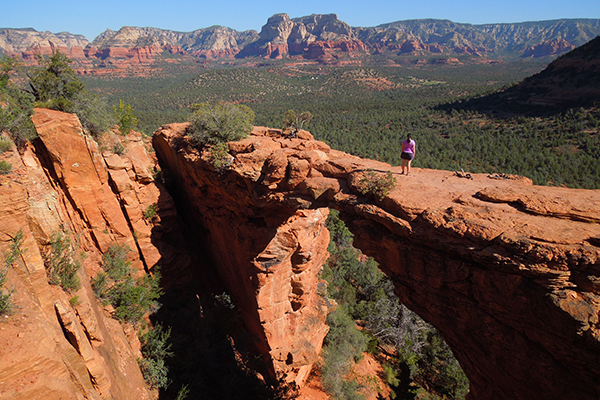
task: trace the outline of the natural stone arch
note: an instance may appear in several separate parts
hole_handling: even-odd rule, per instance
[[[400,176],[398,170],[386,164],[358,158],[331,149],[323,143],[314,141],[309,133],[301,131],[298,139],[284,139],[276,129],[256,128],[251,138],[229,144],[229,150],[234,159],[231,170],[223,173],[212,171],[209,153],[201,154],[187,145],[183,135],[185,123],[162,127],[154,135],[154,145],[163,167],[172,172],[193,203],[212,202],[214,208],[234,214],[249,227],[236,230],[249,235],[237,239],[250,240],[252,230],[259,226],[274,236],[292,218],[314,218],[314,211],[326,207],[338,208],[355,236],[355,246],[378,261],[382,270],[390,276],[401,301],[438,329],[455,353],[471,383],[470,399],[503,399],[560,398],[597,399],[600,394],[600,336],[598,328],[600,257],[600,191],[532,186],[530,180],[513,176],[477,174],[467,179],[448,171],[413,169],[412,176]],[[382,172],[392,171],[398,178],[398,187],[381,201],[357,195],[357,180],[367,168]],[[279,371],[290,373],[286,351]],[[267,331],[264,349],[270,348]],[[267,325],[257,320],[255,327]],[[256,281],[267,276],[258,273]],[[252,292],[251,286],[241,291]]]

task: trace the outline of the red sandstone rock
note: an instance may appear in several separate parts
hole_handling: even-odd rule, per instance
[[[108,181],[108,175],[104,167],[102,157],[98,150],[97,144],[91,139],[85,136],[78,119],[75,115],[44,109],[37,109],[32,118],[39,136],[52,166],[52,173],[58,177],[58,181],[83,216],[85,225],[80,229],[89,229],[94,240],[103,252],[116,240],[128,246],[132,249],[136,247],[135,242],[119,203],[113,194]],[[142,269],[141,261],[137,258],[133,260],[135,268]]]
[[[523,52],[523,57],[532,57],[532,58],[549,56],[558,54],[562,54],[569,51],[574,49],[575,47],[567,41],[563,39],[557,39],[551,40],[529,47]]]
[[[91,289],[88,274],[96,272],[101,256],[93,236],[86,226],[86,216],[79,207],[90,203],[73,199],[65,190],[69,189],[71,194],[80,195],[75,189],[76,175],[90,170],[92,179],[100,179],[88,152],[77,154],[81,159],[69,157],[64,153],[45,153],[42,163],[31,147],[27,147],[21,154],[15,151],[8,153],[15,172],[0,178],[0,246],[2,255],[6,252],[11,239],[20,230],[23,234],[22,255],[8,272],[8,281],[5,287],[14,290],[11,300],[15,306],[15,311],[0,323],[0,394],[3,399],[29,398],[62,399],[90,398],[150,399],[151,395],[145,385],[134,354],[119,324],[105,315]],[[82,284],[78,291],[68,294],[57,287],[48,285],[44,260],[51,234],[61,230],[78,233],[79,251],[85,251],[84,267],[77,273]],[[54,134],[66,134],[62,143],[66,149],[78,148],[70,134],[79,137],[76,119],[65,117],[63,129],[43,118],[45,128],[40,130],[43,137],[49,138]],[[73,170],[60,172],[61,182],[47,179],[57,174],[47,171],[52,157],[57,165],[69,165]],[[71,300],[75,295],[78,300],[74,306]],[[84,141],[74,140],[85,147]]]
[[[178,139],[186,124],[173,124],[156,133],[154,142],[162,162],[182,177],[180,181],[193,200],[194,212],[188,214],[209,229],[215,257],[255,341],[255,350],[270,364],[265,372],[302,384],[316,359],[327,328],[323,321],[328,309],[317,294],[317,273],[325,258],[328,235],[323,225],[327,206],[339,208],[355,235],[355,244],[379,261],[382,269],[396,282],[396,292],[401,301],[435,325],[451,346],[471,381],[471,398],[561,398],[597,399],[599,393],[597,359],[599,349],[598,300],[600,265],[600,192],[535,186],[528,180],[476,174],[468,181],[448,172],[414,168],[411,176],[398,175],[398,188],[380,202],[357,195],[356,186],[362,169],[399,172],[387,164],[361,159],[333,150],[302,131],[299,139],[285,139],[280,131],[257,127],[253,137],[228,145],[234,161],[229,172],[214,172],[207,155],[184,145],[175,153],[168,141]],[[138,133],[122,139],[128,151],[121,157],[106,151],[104,158],[85,136],[75,116],[39,109],[34,118],[40,137],[36,150],[10,151],[0,156],[13,164],[14,173],[0,177],[0,242],[3,252],[16,231],[23,228],[25,253],[7,274],[19,312],[0,328],[0,382],[11,382],[0,388],[2,397],[92,398],[149,398],[134,358],[136,344],[126,337],[120,325],[99,309],[87,279],[100,268],[101,250],[117,238],[121,217],[142,232],[142,209],[157,199],[150,173],[152,162]],[[49,239],[62,224],[81,234],[81,246],[88,254],[80,274],[83,284],[74,313],[66,292],[48,285],[42,258]],[[166,265],[178,265],[177,249],[162,244],[158,250]],[[161,220],[173,202],[161,191],[158,201]],[[153,250],[138,242],[142,254],[152,260]],[[103,188],[112,180],[117,194]],[[154,236],[157,225],[146,225]]]
[[[359,40],[343,40],[335,41],[329,40],[331,41],[316,41],[309,43],[304,56],[307,59],[316,59],[326,57],[330,57],[335,54],[340,52],[351,57],[361,54],[368,53],[368,48]]]
[[[571,398],[596,400],[600,394],[600,371],[597,360],[600,349],[600,333],[598,329],[600,258],[600,191],[532,186],[531,182],[473,173],[473,180],[462,179],[451,172],[413,168],[411,176],[399,175],[399,168],[333,151],[310,140],[290,140],[275,136],[252,136],[239,145],[231,143],[235,167],[219,176],[198,153],[179,138],[185,125],[167,126],[156,132],[153,141],[162,165],[176,175],[179,183],[192,201],[197,219],[210,231],[226,280],[245,306],[247,323],[266,336],[261,339],[264,352],[269,352],[275,373],[294,374],[283,361],[286,351],[274,352],[275,348],[289,349],[292,343],[271,345],[273,338],[283,337],[284,323],[273,333],[270,318],[288,319],[295,313],[295,299],[303,297],[305,281],[297,291],[293,272],[280,273],[295,244],[295,235],[287,235],[289,218],[299,218],[298,210],[337,207],[355,235],[355,245],[379,261],[381,269],[393,279],[400,300],[437,328],[453,350],[471,382],[470,399],[556,399]],[[397,188],[380,202],[356,194],[357,176],[367,168],[394,173],[398,181]],[[269,318],[259,304],[280,298],[287,291],[289,300],[269,305]],[[293,365],[299,358],[310,362],[312,352],[300,357],[288,349]],[[305,173],[307,166],[297,167],[297,160],[309,161],[309,173]],[[323,155],[316,159],[307,156],[315,148]],[[262,292],[273,283],[278,282],[265,298]],[[174,139],[182,146],[176,152],[170,144]],[[299,183],[298,176],[308,177]],[[248,270],[249,261],[256,267]],[[260,311],[252,316],[255,306]]]
[[[3,153],[0,157],[13,165],[13,173],[0,176],[0,254],[5,254],[12,239],[20,229],[23,233],[22,256],[9,268],[5,288],[13,291],[14,312],[0,322],[0,398],[5,399],[98,399],[149,400],[157,396],[147,388],[136,360],[140,355],[140,345],[134,329],[115,320],[103,309],[92,290],[89,278],[102,269],[102,254],[111,244],[126,243],[132,248],[131,259],[143,274],[142,260],[150,270],[160,261],[161,265],[174,271],[184,270],[190,263],[190,257],[182,245],[183,240],[173,202],[160,183],[154,181],[151,170],[157,163],[146,150],[146,144],[139,132],[115,139],[123,142],[125,151],[122,157],[107,151],[102,156],[94,141],[85,136],[76,116],[37,108],[33,120],[39,135],[34,147],[28,144],[20,153],[14,150]],[[44,262],[51,236],[58,231],[69,232],[78,243],[77,250],[85,253],[78,275],[82,288],[69,294],[58,287],[49,285]],[[156,205],[158,212],[151,220],[143,219],[143,211],[150,205]],[[165,281],[163,287],[170,287],[174,282]]]
[[[320,352],[323,340],[328,330],[325,321],[328,309],[324,301],[317,292],[319,272],[326,259],[329,236],[324,226],[327,210],[295,210],[291,208],[284,212],[272,212],[254,207],[254,196],[244,192],[243,198],[236,197],[242,193],[235,188],[245,180],[256,183],[263,190],[280,186],[293,186],[298,178],[308,174],[308,159],[315,158],[315,148],[327,147],[308,145],[305,139],[283,139],[279,130],[255,129],[257,136],[230,144],[230,152],[236,155],[232,168],[244,179],[224,180],[210,174],[209,154],[201,154],[190,148],[183,159],[166,147],[167,142],[163,141],[184,130],[187,124],[175,124],[164,130],[154,140],[154,145],[162,149],[162,155],[181,167],[178,173],[178,180],[186,185],[193,209],[188,213],[210,231],[213,256],[219,266],[219,271],[228,286],[228,291],[242,310],[247,327],[256,339],[255,351],[267,360],[269,366],[260,368],[260,372],[271,377],[280,377],[301,384],[305,381]],[[287,177],[289,156],[293,158],[293,177]],[[260,179],[267,170],[269,179]],[[307,132],[300,136],[311,137]]]
[[[425,49],[425,45],[422,43],[416,40],[409,40],[405,42],[404,42],[400,48],[400,52],[403,53],[409,53],[424,49]]]

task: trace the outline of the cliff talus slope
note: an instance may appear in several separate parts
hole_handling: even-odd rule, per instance
[[[275,332],[264,319],[263,293],[278,301],[278,313],[292,325],[307,313],[318,316],[317,308],[301,301],[313,295],[315,286],[294,276],[310,260],[322,261],[317,248],[295,242],[302,232],[280,236],[291,219],[323,219],[322,208],[337,207],[355,236],[355,245],[378,261],[382,270],[391,277],[400,300],[437,328],[454,351],[470,381],[472,399],[597,399],[600,394],[600,297],[600,191],[533,186],[527,178],[478,174],[467,180],[451,172],[413,168],[411,175],[400,175],[400,168],[335,151],[303,131],[298,139],[284,138],[279,131],[256,127],[251,137],[228,145],[232,164],[227,171],[213,171],[209,153],[199,153],[184,138],[185,123],[165,126],[155,133],[153,143],[162,166],[169,171],[187,200],[189,213],[206,229],[218,261],[237,300],[245,303],[246,321],[266,334],[255,345],[268,351],[278,373],[292,373],[299,354],[277,340]],[[369,168],[376,172],[391,171],[398,181],[396,189],[380,200],[359,195],[360,179]],[[282,274],[293,278],[267,289],[262,280],[279,274],[289,260],[291,267]],[[307,224],[309,236],[316,237],[320,222]]]

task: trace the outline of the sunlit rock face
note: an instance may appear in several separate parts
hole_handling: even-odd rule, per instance
[[[164,166],[185,195],[188,218],[195,220],[207,233],[207,245],[231,296],[242,312],[255,353],[260,354],[265,362],[260,372],[271,378],[280,378],[302,384],[319,356],[323,340],[328,330],[325,319],[330,307],[319,293],[320,282],[318,275],[328,256],[329,233],[324,225],[329,211],[325,208],[313,209],[281,208],[278,201],[258,207],[252,195],[243,189],[246,179],[252,181],[260,177],[260,167],[267,162],[273,170],[271,185],[276,185],[281,173],[276,172],[280,167],[287,168],[287,159],[281,146],[267,138],[260,144],[247,141],[231,144],[242,151],[245,146],[261,146],[260,154],[249,154],[244,163],[237,164],[238,174],[222,174],[213,172],[207,154],[199,153],[191,147],[180,153],[170,146],[171,140],[177,141],[187,124],[174,124],[160,131],[153,140]],[[298,172],[300,176],[307,173],[308,163],[299,163]],[[274,150],[276,154],[266,162],[264,156],[270,156]]]
[[[256,332],[257,348],[269,353],[275,374],[292,374],[302,356],[310,364],[312,350],[299,357],[279,340],[286,330],[313,331],[318,325],[302,325],[315,319],[296,317],[297,311],[320,309],[307,303],[316,285],[303,281],[299,287],[294,271],[304,268],[304,259],[321,258],[313,252],[325,248],[302,243],[300,236],[315,236],[321,223],[308,220],[322,218],[324,207],[337,207],[355,236],[355,245],[380,263],[380,268],[391,277],[400,300],[436,327],[448,342],[471,382],[470,399],[501,399],[564,398],[597,399],[600,394],[599,365],[600,337],[598,328],[600,257],[600,191],[533,186],[530,180],[516,176],[475,174],[469,180],[452,172],[413,168],[410,175],[402,175],[397,167],[335,151],[303,131],[296,139],[287,139],[277,130],[257,127],[249,138],[229,144],[231,167],[223,172],[212,169],[209,153],[194,150],[183,135],[186,124],[166,125],[154,134],[154,143],[161,165],[171,173],[189,203],[189,215],[208,231],[215,258],[244,310],[247,323]],[[381,200],[359,195],[360,179],[368,168],[380,173],[390,171],[397,179],[397,187]],[[300,235],[301,225],[311,234]]]
[[[12,173],[0,176],[0,251],[4,268],[5,257],[20,232],[23,238],[20,255],[8,269],[3,292],[11,291],[12,313],[1,318],[0,331],[0,397],[8,399],[108,399],[153,399],[156,395],[145,384],[137,360],[141,353],[135,329],[129,324],[121,325],[97,299],[89,281],[102,269],[102,255],[112,244],[126,245],[132,249],[129,260],[139,275],[153,268],[159,259],[166,260],[169,246],[153,244],[150,239],[151,225],[142,219],[142,210],[151,204],[173,205],[159,189],[148,170],[154,163],[138,133],[125,138],[127,155],[121,156],[100,148],[94,140],[87,136],[76,115],[37,108],[32,118],[39,137],[19,151],[14,148],[2,154],[2,160],[12,164]],[[82,265],[77,275],[82,287],[69,293],[54,285],[50,285],[45,266],[49,257],[52,237],[59,231],[70,237]]]

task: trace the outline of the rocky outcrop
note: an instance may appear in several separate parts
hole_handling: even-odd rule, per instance
[[[436,50],[442,48],[446,52],[459,52],[468,49],[475,50],[479,54],[504,54],[521,55],[533,47],[549,41],[565,41],[575,46],[580,46],[596,37],[600,32],[600,24],[598,20],[586,19],[567,19],[548,21],[475,25],[456,23],[448,20],[423,19],[399,21],[368,28],[356,28],[358,38],[368,45],[392,50],[407,41],[417,41],[425,45],[436,45]]]
[[[289,14],[276,14],[269,19],[262,29],[257,40],[249,44],[238,54],[238,58],[257,56],[269,58],[280,58],[297,55],[310,59],[324,59],[330,58],[332,52],[343,53],[350,56],[367,53],[368,49],[356,36],[352,27],[339,20],[335,14],[321,15],[314,15],[290,20]]]
[[[529,57],[533,58],[550,56],[565,53],[576,48],[572,44],[562,39],[552,39],[539,44],[537,44],[526,49],[523,53],[523,57]]]
[[[241,311],[248,333],[254,340],[247,345],[262,359],[254,367],[268,378],[275,378],[302,384],[319,356],[323,340],[328,330],[325,319],[330,307],[320,295],[318,274],[328,255],[329,234],[324,225],[328,211],[323,209],[297,210],[293,206],[286,210],[274,210],[254,206],[254,196],[240,189],[240,185],[246,185],[245,179],[235,176],[213,174],[208,154],[199,153],[190,148],[186,152],[188,158],[181,158],[175,149],[169,146],[172,140],[177,141],[187,124],[176,124],[158,134],[153,143],[174,181],[181,185],[186,200],[185,213],[207,232],[207,245],[230,294]],[[274,172],[270,182],[276,186],[280,179],[281,162],[287,163],[286,153],[268,138],[258,143],[243,142],[234,144],[240,153],[245,153],[244,146],[261,147],[257,154],[239,154],[245,160],[239,167],[239,173],[251,181],[260,179],[260,171],[256,169],[266,161],[261,156],[274,154],[267,162]],[[299,159],[294,168],[298,181],[304,178],[308,162]],[[311,154],[318,155],[320,151],[316,147]]]
[[[572,107],[593,105],[600,95],[600,81],[598,77],[600,70],[600,36],[593,40],[564,55],[550,64],[545,70],[525,80],[508,92],[508,96],[519,96],[518,101],[536,105],[557,106],[567,106]]]
[[[127,64],[148,64],[156,61],[159,56],[164,52],[184,58],[194,57],[211,58],[233,58],[246,43],[256,38],[256,31],[238,32],[229,28],[216,26],[185,33],[153,28],[124,27],[117,31],[107,30],[96,38],[86,49],[86,55],[91,58],[106,60],[114,63],[116,58],[128,59]]]
[[[477,108],[484,112],[496,113],[527,114],[535,115],[555,113],[581,107],[593,107],[600,95],[600,36],[583,45],[557,58],[541,72],[525,79],[512,87],[469,102],[469,107]]]
[[[156,395],[145,384],[136,359],[141,355],[135,329],[128,324],[122,325],[110,316],[110,308],[104,309],[93,293],[89,280],[101,270],[102,255],[112,244],[126,244],[132,249],[130,260],[140,275],[153,270],[156,264],[181,266],[185,261],[185,249],[175,249],[180,230],[162,223],[174,209],[173,201],[153,178],[152,169],[155,163],[138,133],[112,139],[122,143],[125,152],[120,156],[108,150],[101,150],[95,142],[84,134],[77,116],[38,108],[33,118],[39,138],[19,152],[14,149],[1,155],[2,160],[12,163],[13,171],[7,175],[0,175],[0,246],[3,256],[19,231],[23,234],[22,254],[8,271],[8,279],[3,290],[12,290],[13,312],[0,320],[0,398],[5,399],[153,399]],[[50,249],[51,236],[58,232],[71,237],[74,255],[83,252],[82,267],[78,272],[81,288],[70,293],[48,283],[45,265]],[[150,221],[143,218],[143,212],[149,205],[156,205],[161,211]],[[164,235],[170,236],[168,241],[157,239]]]
[[[314,287],[303,281],[300,291],[295,285],[298,266],[319,257],[314,251],[296,241],[300,233],[280,236],[280,232],[289,232],[289,221],[322,218],[324,207],[336,207],[355,235],[355,245],[380,262],[380,268],[390,276],[401,301],[435,326],[448,342],[470,380],[470,399],[597,399],[600,394],[599,278],[600,274],[600,191],[533,186],[528,178],[475,174],[470,181],[450,172],[414,168],[410,176],[400,175],[398,168],[335,151],[302,131],[299,139],[286,139],[278,131],[257,127],[249,138],[228,145],[232,163],[228,171],[213,171],[208,152],[199,152],[190,146],[183,134],[186,124],[167,125],[155,133],[153,142],[162,166],[170,171],[187,197],[189,213],[210,232],[211,243],[223,272],[245,311],[247,323],[264,331],[257,346],[269,351],[275,371],[289,373],[298,359],[295,351],[274,351],[278,345],[261,302],[267,292],[280,302],[270,314],[300,325],[307,322],[294,314],[308,312],[309,304],[296,302],[312,295]],[[398,180],[395,190],[381,200],[359,195],[360,179],[368,168],[380,173],[391,171]],[[292,277],[273,287],[265,286],[269,276]],[[317,237],[320,221],[308,225],[310,236]]]

